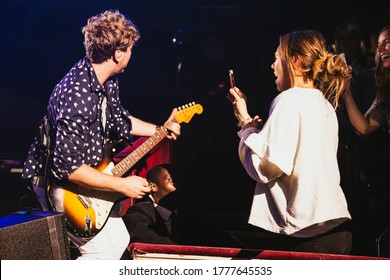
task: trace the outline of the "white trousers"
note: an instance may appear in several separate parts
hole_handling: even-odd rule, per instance
[[[95,236],[89,240],[79,238],[71,234],[68,235],[72,241],[78,248],[81,254],[76,260],[119,260],[129,244],[130,240],[130,236],[124,223],[121,217],[117,216],[110,216],[101,231]]]

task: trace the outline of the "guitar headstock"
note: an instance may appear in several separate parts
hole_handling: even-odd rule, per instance
[[[203,111],[203,107],[199,104],[195,104],[195,102],[193,102],[179,107],[177,108],[178,110],[175,116],[175,117],[178,122],[179,123],[184,122],[188,123],[192,118],[195,114],[201,114]]]

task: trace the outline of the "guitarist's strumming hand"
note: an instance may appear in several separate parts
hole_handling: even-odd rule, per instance
[[[142,198],[145,194],[150,192],[150,188],[146,179],[142,177],[133,175],[134,176],[124,177],[112,176],[108,170],[108,172],[100,171],[85,164],[79,167],[79,168],[69,175],[68,180],[73,183],[80,186],[94,190],[100,191],[122,193],[125,197],[138,198]]]
[[[233,104],[234,114],[238,121],[238,126],[243,129],[245,128],[252,127],[256,127],[257,129],[261,129],[263,125],[263,122],[257,114],[253,119],[249,114],[247,108],[247,96],[236,87],[232,87],[234,88],[230,88],[228,97],[227,98]]]
[[[151,191],[151,189],[148,182],[145,178],[138,176],[134,175],[122,178],[123,182],[123,184],[120,188],[120,192],[124,195],[128,197],[139,199],[141,199],[143,196]]]
[[[166,122],[164,123],[164,127],[168,130],[169,134],[168,132],[167,138],[172,140],[176,140],[181,133],[181,128],[180,124],[176,121],[175,117],[177,112],[177,108],[174,108],[170,116]]]

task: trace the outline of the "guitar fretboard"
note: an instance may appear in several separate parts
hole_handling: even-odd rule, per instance
[[[144,156],[155,147],[168,135],[167,130],[165,126],[163,126],[137,148],[117,164],[116,164],[111,171],[113,175],[121,177],[128,171]]]

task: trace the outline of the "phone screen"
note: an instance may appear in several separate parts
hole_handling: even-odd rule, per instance
[[[229,70],[229,76],[230,86],[231,88],[235,87],[234,73],[233,70]]]

